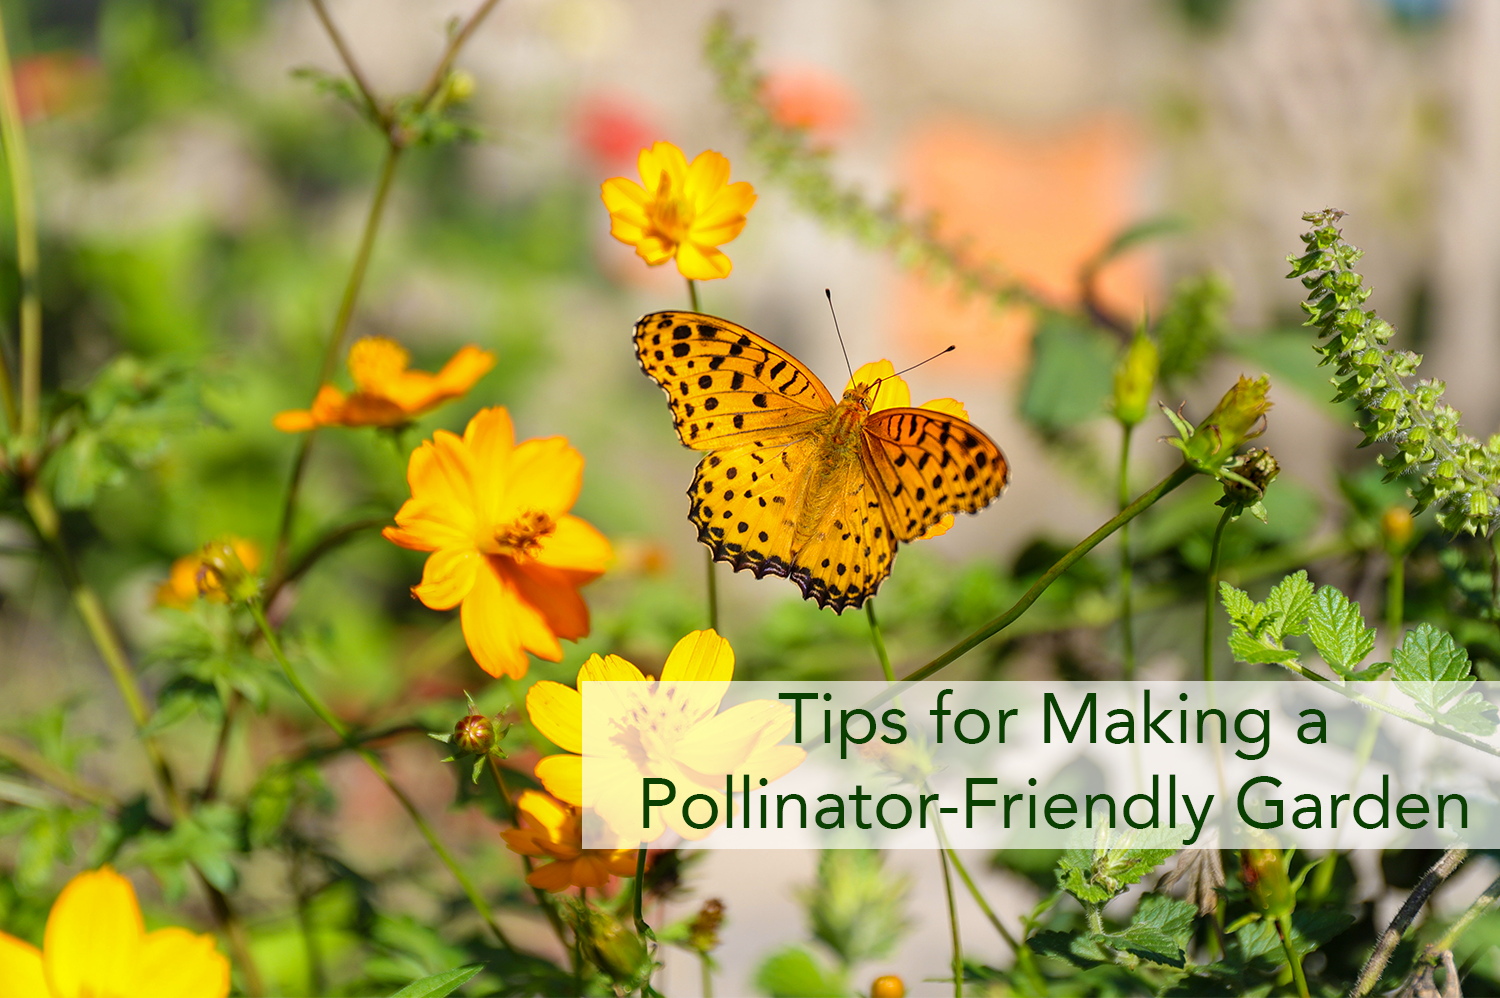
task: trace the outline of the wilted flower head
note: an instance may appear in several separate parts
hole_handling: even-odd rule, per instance
[[[675,258],[680,273],[688,279],[705,280],[727,277],[732,268],[730,259],[716,247],[734,239],[746,225],[746,215],[757,198],[748,182],[728,183],[730,163],[722,154],[704,150],[689,165],[681,149],[669,142],[659,141],[639,153],[638,164],[642,185],[621,176],[604,182],[600,193],[611,218],[611,236],[636,248],[637,255],[653,267]]]
[[[184,610],[200,597],[221,603],[254,595],[256,573],[261,563],[261,552],[255,543],[241,537],[225,536],[175,560],[168,578],[157,590],[156,599],[158,605]]]
[[[1273,404],[1268,398],[1270,382],[1266,375],[1254,381],[1242,375],[1233,387],[1225,394],[1212,412],[1194,429],[1170,409],[1165,410],[1180,434],[1180,438],[1169,441],[1183,452],[1185,461],[1199,471],[1221,479],[1242,445],[1264,432],[1264,417]]]
[[[435,374],[409,369],[410,354],[402,345],[383,337],[366,337],[355,342],[349,352],[348,365],[356,390],[348,395],[329,383],[320,388],[310,410],[292,410],[279,413],[272,423],[283,432],[301,432],[324,426],[399,426],[447,401],[463,396],[495,364],[494,354],[470,345],[462,348]]]
[[[396,514],[396,526],[384,529],[383,536],[404,548],[432,552],[425,565],[422,583],[411,590],[426,606],[443,611],[458,606],[465,640],[477,663],[492,676],[523,677],[528,669],[527,652],[555,662],[563,656],[559,639],[576,640],[589,632],[589,612],[577,589],[601,575],[612,555],[608,541],[589,524],[569,512],[581,489],[584,458],[561,437],[528,440],[516,445],[508,412],[499,407],[482,410],[470,421],[462,438],[441,429],[412,453],[407,474],[412,496]]]
[[[536,791],[526,790],[516,800],[516,829],[501,832],[510,850],[521,855],[547,858],[551,861],[530,873],[526,878],[528,885],[556,893],[572,886],[600,888],[607,884],[611,876],[633,876],[635,872],[635,852],[630,849],[608,850],[583,850],[580,817],[577,810]]]

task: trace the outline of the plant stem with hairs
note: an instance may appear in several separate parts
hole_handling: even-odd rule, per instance
[[[395,782],[379,757],[372,750],[351,744],[351,748],[360,755],[375,774],[399,801],[430,847],[458,882],[471,903],[499,942],[511,953],[517,951],[498,924],[488,904],[411,799]],[[265,616],[263,608],[258,600],[249,600],[247,605],[266,643],[290,684],[309,708],[343,741],[351,743],[351,731],[302,680],[283,651],[276,635]]]
[[[1130,549],[1130,527],[1128,522],[1120,528],[1120,566],[1119,575],[1122,651],[1122,678],[1127,681],[1133,680],[1135,669],[1135,654],[1132,612],[1132,567]],[[1129,505],[1129,457],[1134,424],[1122,423],[1122,435],[1118,476],[1118,506],[1122,511]]]
[[[1421,878],[1377,942],[1376,947],[1361,971],[1350,993],[1351,998],[1361,998],[1374,988],[1406,931],[1433,893],[1457,868],[1467,856],[1468,849],[1455,847],[1447,850]]]
[[[952,947],[951,970],[953,977],[953,993],[956,998],[962,998],[963,990],[963,963],[960,930],[947,851],[941,848],[938,853],[943,880],[949,920]]]
[[[1209,565],[1206,577],[1204,606],[1202,674],[1204,682],[1212,682],[1214,678],[1214,617],[1218,596],[1218,579],[1223,533],[1233,515],[1232,509],[1226,508],[1218,521],[1211,540]]]

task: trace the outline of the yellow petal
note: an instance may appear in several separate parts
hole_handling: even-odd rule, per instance
[[[685,241],[677,250],[677,263],[679,271],[686,278],[696,280],[708,280],[726,278],[732,270],[732,263],[726,255],[715,248]]]
[[[494,522],[503,523],[515,520],[524,513],[535,511],[547,513],[553,520],[558,520],[573,506],[581,487],[584,464],[583,456],[562,437],[526,440],[516,447],[511,457],[505,493],[496,510]]]
[[[410,354],[403,346],[385,337],[371,336],[359,339],[351,346],[347,362],[351,377],[360,392],[389,397],[388,387],[409,367]]]
[[[538,868],[526,877],[526,884],[555,894],[573,885],[571,874],[575,861],[571,860],[558,860]]]
[[[542,539],[535,557],[536,562],[545,566],[594,575],[602,574],[613,558],[610,542],[594,527],[576,516],[566,515],[557,520],[553,533]]]
[[[736,238],[746,224],[746,215],[758,198],[749,183],[741,182],[729,186],[718,192],[695,217],[690,231],[692,240],[698,243],[717,246]]]
[[[560,840],[569,822],[571,815],[569,808],[545,794],[532,790],[526,790],[517,798],[516,805],[523,818],[527,820],[550,839],[555,841]]]
[[[729,161],[720,153],[707,149],[694,158],[688,169],[684,187],[684,195],[696,212],[701,212],[709,206],[717,193],[726,186],[731,170]]]
[[[565,753],[545,757],[536,764],[535,775],[548,792],[559,799],[575,806],[583,806],[583,773],[581,756]]]
[[[605,859],[594,851],[586,851],[574,863],[569,877],[575,885],[582,887],[603,887],[608,883],[611,873]]]
[[[414,550],[431,551],[472,546],[474,540],[472,518],[467,518],[461,522],[455,522],[454,517],[460,515],[451,504],[427,499],[411,499],[404,503],[396,515],[397,526],[384,528],[383,536],[402,547]]]
[[[518,598],[520,609],[517,625],[523,645],[540,657],[553,661],[561,660],[561,650],[558,639],[575,641],[589,634],[590,620],[588,607],[576,587],[589,577],[529,562],[509,565],[506,574]]]
[[[969,418],[966,408],[962,403],[955,399],[949,398],[939,398],[922,403],[921,408],[936,411],[948,415],[956,416],[967,422]]]
[[[783,737],[794,719],[792,709],[788,704],[765,700],[757,700],[738,705],[694,725],[678,743],[674,755],[680,764],[706,774],[720,774],[740,771],[743,763],[763,741],[763,734],[769,729],[780,730]]]
[[[528,690],[526,700],[527,713],[532,723],[542,735],[567,752],[578,753],[582,751],[582,695],[576,690],[553,681],[543,680],[536,683]],[[588,669],[601,656],[593,655],[583,668]],[[563,797],[571,803],[577,803],[573,798]]]
[[[52,998],[45,978],[42,954],[35,946],[0,931],[0,993],[11,998]]]
[[[674,194],[681,192],[684,188],[688,170],[688,164],[682,150],[670,142],[658,141],[638,155],[638,167],[645,188],[654,198],[662,195],[664,185]]]
[[[437,610],[448,610],[459,604],[469,593],[473,586],[476,573],[483,564],[483,557],[472,547],[437,550],[426,560],[422,583],[411,591],[427,607]]]
[[[871,412],[898,407],[909,407],[911,403],[909,386],[903,379],[895,375],[894,365],[887,359],[865,364],[855,371],[845,390],[861,386],[867,389],[878,383],[871,405]]]
[[[637,253],[649,266],[656,266],[671,260],[678,253],[678,244],[655,233],[644,234],[636,243]]]
[[[130,882],[107,867],[77,875],[63,890],[52,907],[45,931],[42,962],[52,994],[61,998],[124,998],[134,993],[142,953],[144,926],[134,890]]]
[[[230,987],[230,966],[228,960],[218,952],[213,936],[195,934],[181,928],[169,927],[152,932],[145,937],[141,960],[140,981],[148,987],[151,998],[226,998]]]
[[[495,677],[523,678],[529,667],[529,662],[515,624],[514,610],[517,600],[513,593],[506,591],[502,582],[495,572],[488,565],[474,573],[474,584],[461,604],[460,613],[461,628],[471,654],[483,670]]]
[[[475,500],[479,505],[475,512],[476,520],[481,521],[492,530],[497,523],[497,513],[508,485],[510,463],[514,448],[514,430],[511,418],[505,407],[490,407],[482,410],[470,419],[464,433],[464,442],[472,456],[475,478]]]
[[[437,373],[434,379],[441,393],[447,397],[456,397],[467,393],[477,381],[492,369],[496,362],[495,354],[472,345],[465,345]]]
[[[304,432],[312,429],[317,425],[313,418],[313,414],[307,410],[289,410],[277,414],[273,419],[273,428],[286,433]]]
[[[665,662],[661,676],[662,681],[728,681],[733,678],[734,654],[728,641],[710,629],[690,632],[676,644]]]
[[[648,207],[652,198],[641,186],[626,178],[614,178],[604,182],[601,186],[601,197],[612,219],[644,229],[650,226]]]
[[[444,430],[439,430],[413,453],[408,465],[408,478],[413,500],[424,504],[428,509],[441,512],[442,519],[467,536],[477,536],[478,528],[475,479],[484,469],[476,463],[470,448],[464,440]]]
[[[581,667],[578,676],[578,683],[593,681],[622,682],[643,682],[648,679],[635,665],[617,655],[612,654],[604,656],[595,654]]]

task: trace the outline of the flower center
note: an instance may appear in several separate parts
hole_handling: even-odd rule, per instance
[[[685,239],[691,227],[695,212],[680,191],[673,191],[670,175],[664,170],[661,174],[659,185],[650,207],[649,212],[653,226],[659,234],[669,241],[680,243]]]
[[[496,549],[494,553],[516,559],[535,557],[539,550],[542,539],[554,532],[556,525],[551,516],[544,512],[533,510],[526,510],[511,523],[495,529],[493,536]]]

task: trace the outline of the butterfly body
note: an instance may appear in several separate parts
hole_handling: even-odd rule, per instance
[[[1004,491],[1009,467],[1000,449],[979,430],[946,409],[880,406],[883,378],[855,379],[839,400],[800,362],[770,341],[726,320],[691,312],[660,312],[645,316],[636,324],[635,349],[643,370],[667,393],[679,439],[688,447],[710,452],[698,466],[690,491],[692,522],[716,559],[761,577],[771,573],[797,582],[805,597],[838,611],[862,605],[888,575],[899,542],[915,541],[957,511],[976,512]]]

